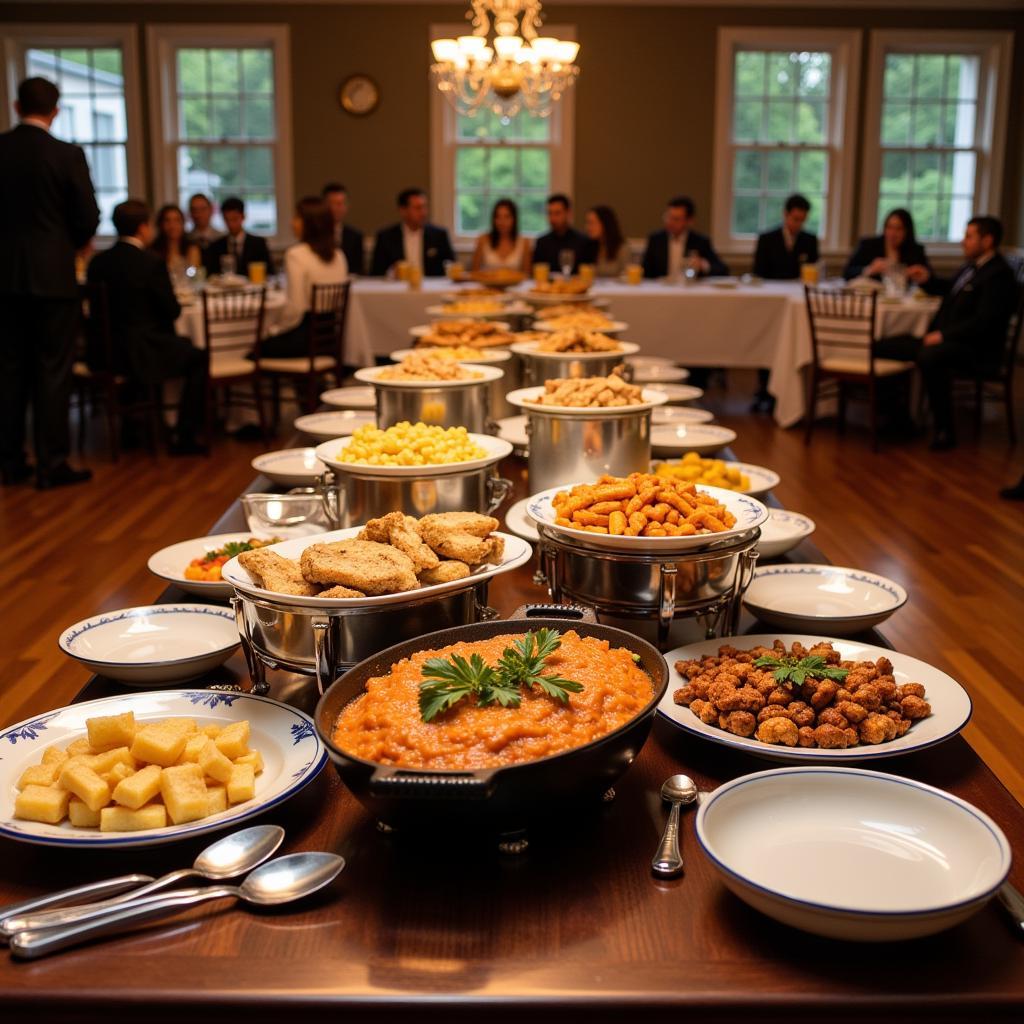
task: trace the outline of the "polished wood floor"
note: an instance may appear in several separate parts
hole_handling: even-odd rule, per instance
[[[842,439],[829,424],[822,425],[808,449],[800,431],[780,431],[768,417],[747,414],[752,375],[732,371],[729,391],[711,389],[706,404],[740,435],[734,447],[739,459],[772,467],[783,477],[777,494],[785,506],[809,515],[817,522],[816,542],[834,563],[880,572],[904,584],[911,600],[883,628],[897,649],[936,665],[959,679],[972,694],[976,714],[964,735],[1018,799],[1024,803],[1024,677],[1021,648],[1024,617],[1024,505],[999,500],[997,489],[1024,473],[1024,449],[1008,446],[1004,420],[993,412],[978,441],[965,422],[961,447],[952,453],[929,454],[924,440],[891,443],[872,453],[866,434],[854,425]],[[254,475],[248,463],[265,445],[224,439],[209,458],[170,459],[132,451],[111,465],[102,448],[86,450],[95,478],[89,485],[41,493],[26,485],[0,489],[0,528],[4,543],[0,614],[6,659],[0,683],[0,726],[67,703],[87,680],[85,671],[61,655],[55,642],[60,628],[95,612],[149,602],[162,588],[146,569],[147,556],[166,544],[204,534]]]

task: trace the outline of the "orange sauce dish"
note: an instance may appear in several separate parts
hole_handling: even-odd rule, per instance
[[[496,666],[503,651],[523,634],[503,634],[479,641],[458,643],[436,650],[421,651],[393,665],[389,674],[368,680],[364,693],[344,707],[334,728],[333,743],[350,755],[381,764],[415,769],[464,770],[516,765],[580,747],[610,733],[637,716],[653,698],[653,682],[626,648],[610,648],[609,642],[566,631],[556,652],[547,658],[544,671],[583,684],[583,691],[570,693],[568,705],[534,688],[523,691],[520,707],[479,706],[469,698],[425,723],[420,717],[419,698],[423,665],[429,658],[479,654],[488,665]]]

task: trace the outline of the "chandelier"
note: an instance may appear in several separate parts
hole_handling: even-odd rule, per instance
[[[481,109],[490,109],[506,122],[523,108],[533,116],[548,117],[555,104],[574,83],[580,69],[575,64],[579,43],[538,35],[541,18],[541,0],[471,0],[471,10],[465,15],[473,24],[473,34],[451,39],[436,39],[431,44],[434,61],[431,71],[438,88],[460,114],[473,116]],[[488,38],[492,19],[494,36],[489,45]]]

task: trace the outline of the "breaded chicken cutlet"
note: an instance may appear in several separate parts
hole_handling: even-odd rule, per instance
[[[321,589],[307,580],[302,573],[299,564],[265,548],[241,552],[238,557],[241,564],[260,587],[282,594],[301,596],[316,596]]]
[[[470,567],[464,562],[456,560],[443,560],[434,568],[422,570],[419,574],[420,584],[426,586],[451,582],[468,577],[471,572]]]
[[[424,516],[419,523],[420,534],[428,545],[435,551],[446,558],[463,562],[471,566],[500,561],[504,552],[504,542],[502,538],[488,536],[498,527],[498,521],[482,514],[465,512],[453,512]]]
[[[340,585],[358,590],[367,595],[377,595],[409,591],[419,585],[411,558],[390,545],[355,539],[323,544],[313,544],[302,552],[300,559],[301,574],[308,580],[328,585]]]
[[[369,520],[359,535],[357,539],[385,544],[389,544],[408,556],[412,560],[416,573],[431,569],[436,569],[440,560],[435,552],[425,543],[418,530],[418,523],[415,518],[396,511],[379,518]]]

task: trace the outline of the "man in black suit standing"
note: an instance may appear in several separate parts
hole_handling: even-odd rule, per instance
[[[560,268],[561,254],[569,249],[574,253],[573,270],[575,271],[589,247],[589,238],[573,227],[571,221],[571,203],[568,196],[561,193],[550,195],[547,202],[547,213],[550,231],[538,237],[535,243],[532,263],[546,263],[551,270],[557,272]]]
[[[956,447],[953,413],[952,386],[954,371],[970,374],[991,369],[997,364],[1006,341],[1007,328],[1017,300],[1017,287],[1013,271],[998,251],[1003,233],[1002,223],[993,216],[975,216],[968,223],[962,245],[966,261],[954,277],[948,280],[935,278],[923,265],[908,268],[908,276],[929,293],[944,296],[924,338],[901,336],[880,339],[875,344],[875,356],[900,360],[915,360],[921,371],[934,421],[932,450],[943,451]]]
[[[456,258],[446,229],[428,222],[429,205],[426,193],[420,188],[407,188],[397,196],[400,219],[399,223],[383,229],[376,236],[371,268],[371,275],[383,276],[397,263],[403,261],[420,268],[425,277],[445,276],[445,262],[454,262]]]
[[[348,196],[346,187],[339,183],[329,183],[322,189],[322,197],[328,206],[334,223],[336,247],[342,251],[346,258],[349,274],[361,275],[365,272],[364,239],[361,232],[345,223],[348,212]]]
[[[76,325],[80,314],[74,255],[90,241],[99,223],[99,213],[83,149],[53,138],[49,129],[57,113],[59,89],[45,78],[28,78],[19,85],[15,107],[21,123],[0,136],[0,346],[0,472],[4,485],[26,481],[32,474],[25,455],[26,417],[29,401],[33,409],[36,486],[40,489],[88,481],[92,472],[70,468],[69,405]]]
[[[205,353],[174,333],[174,322],[180,314],[181,308],[175,296],[165,260],[149,248],[154,233],[148,206],[140,200],[128,200],[115,207],[112,217],[119,236],[116,244],[93,258],[88,269],[88,281],[106,286],[116,369],[129,375],[132,384],[148,389],[160,388],[166,378],[182,377],[184,382],[178,413],[176,437],[169,450],[174,455],[206,454],[207,448],[196,440],[203,420],[205,393]]]
[[[247,277],[249,264],[257,262],[265,263],[267,276],[273,274],[274,267],[266,240],[262,237],[250,234],[244,229],[245,213],[244,201],[236,197],[228,197],[221,205],[221,214],[228,231],[226,235],[210,243],[203,254],[204,264],[209,275],[221,273],[221,256],[232,255],[235,260],[235,273]]]
[[[681,273],[691,268],[699,276],[724,276],[728,274],[728,268],[717,255],[709,238],[691,229],[696,210],[693,200],[686,196],[677,196],[669,200],[664,217],[665,229],[654,232],[649,236],[643,259],[644,277],[649,278],[676,278]]]

